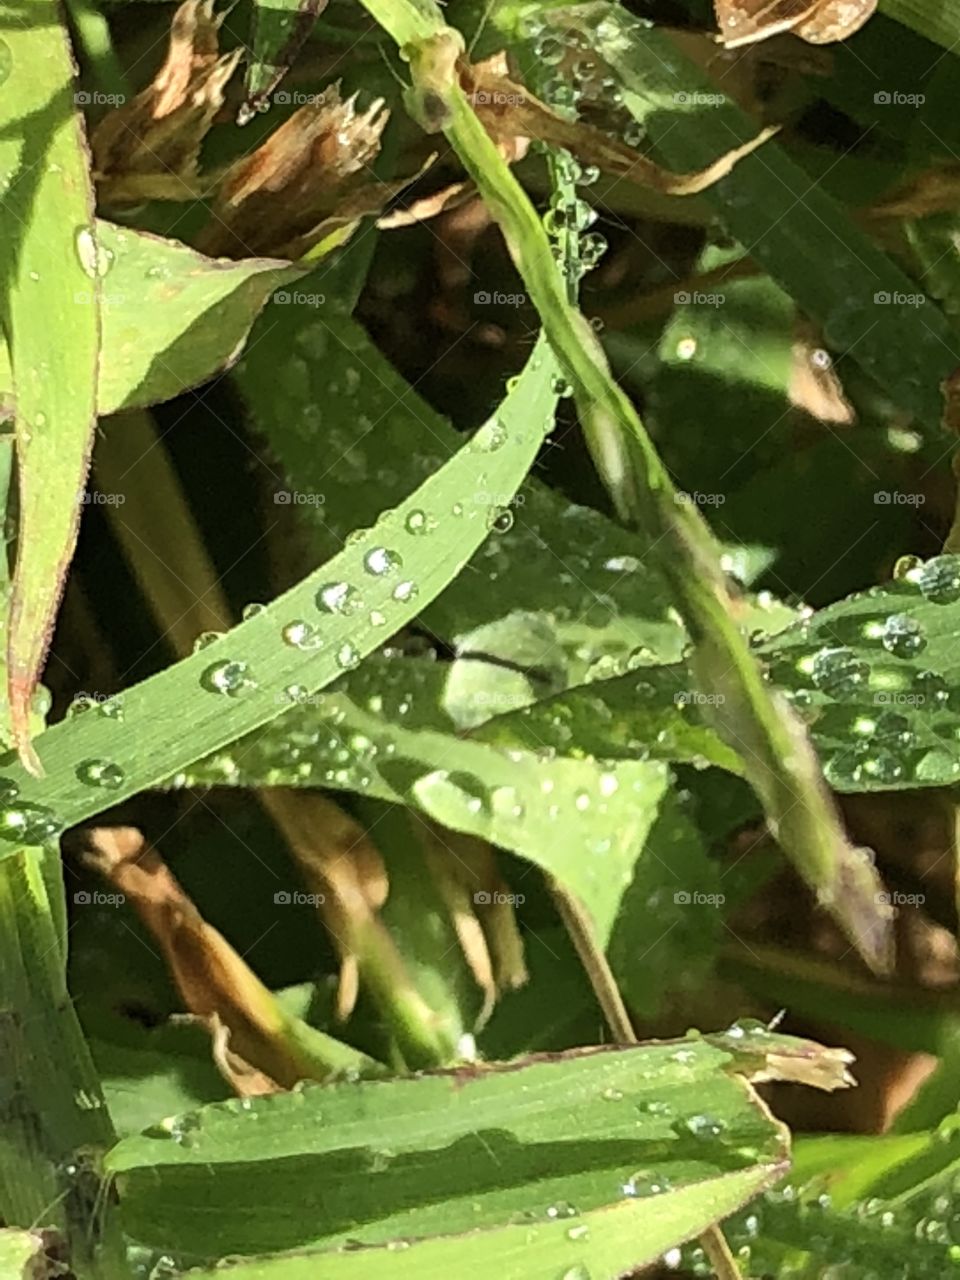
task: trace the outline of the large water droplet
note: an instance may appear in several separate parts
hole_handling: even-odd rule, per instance
[[[842,698],[851,696],[864,686],[869,675],[869,668],[850,647],[824,647],[814,655],[810,670],[811,677],[815,686],[830,697]]]
[[[249,673],[248,665],[243,661],[227,660],[210,665],[205,669],[200,678],[201,685],[208,691],[232,696],[237,696],[256,686]]]
[[[104,759],[91,759],[83,762],[76,768],[76,773],[79,780],[88,785],[108,789],[116,789],[122,786],[125,779],[125,773],[121,766],[114,762]]]
[[[354,614],[364,605],[355,589],[345,582],[340,581],[325,584],[319,588],[316,597],[316,607],[325,612],[347,616]]]
[[[348,643],[344,643],[337,651],[336,656],[337,665],[343,670],[351,670],[357,667],[361,660],[358,652],[352,644]]]
[[[513,513],[508,507],[500,506],[493,506],[487,514],[487,527],[497,533],[504,534],[512,528],[514,521]]]
[[[378,546],[367,552],[363,559],[364,570],[371,575],[381,577],[398,571],[402,566],[402,557],[396,552],[382,546]]]
[[[933,603],[940,604],[952,603],[960,599],[960,557],[948,555],[933,558],[920,567],[910,570],[907,577],[919,587],[925,597]]]
[[[397,584],[392,593],[392,598],[399,603],[406,603],[416,598],[419,590],[415,582],[408,580],[404,580]]]
[[[93,229],[87,225],[78,229],[75,236],[75,246],[80,264],[85,274],[94,279],[105,276],[109,271],[113,262],[113,254],[103,246],[98,244]]]
[[[895,656],[906,659],[916,657],[926,646],[927,642],[922,624],[908,614],[893,614],[886,619],[881,637],[883,648]]]
[[[298,619],[288,623],[282,628],[281,637],[284,643],[293,648],[304,650],[312,650],[318,648],[322,645],[322,639],[319,630],[311,624],[303,620]]]
[[[409,534],[416,536],[421,536],[433,531],[437,526],[436,520],[421,509],[414,509],[407,515],[404,527]]]
[[[62,828],[62,824],[48,807],[27,802],[18,802],[0,810],[0,839],[26,844],[42,844],[57,835]]]

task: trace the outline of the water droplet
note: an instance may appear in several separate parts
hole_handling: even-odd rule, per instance
[[[357,667],[361,660],[358,652],[352,644],[348,643],[344,643],[337,651],[336,656],[337,665],[343,670],[351,670]]]
[[[6,778],[0,778],[0,805],[5,806],[9,806],[16,799],[19,794],[20,788],[18,783],[12,779]]]
[[[284,643],[293,648],[304,650],[312,650],[318,648],[322,645],[322,640],[319,630],[311,624],[303,620],[298,619],[288,623],[282,628],[281,637]]]
[[[250,602],[244,606],[241,613],[241,617],[243,621],[249,620],[264,612],[266,606],[258,602]]]
[[[205,669],[200,678],[201,685],[208,691],[232,696],[238,696],[248,690],[256,687],[255,682],[250,678],[248,665],[243,661],[226,660],[211,665]]]
[[[587,1224],[579,1224],[568,1229],[566,1233],[567,1238],[573,1241],[587,1241],[589,1238],[589,1228]]]
[[[579,1210],[569,1203],[561,1200],[549,1206],[546,1211],[547,1217],[553,1219],[560,1219],[578,1216]]]
[[[619,1189],[622,1196],[632,1198],[642,1198],[662,1194],[672,1189],[672,1184],[669,1178],[654,1171],[642,1170],[633,1174]]]
[[[675,1127],[679,1131],[685,1131],[700,1139],[710,1140],[718,1137],[726,1130],[726,1123],[712,1116],[705,1114],[698,1114],[688,1118]]]
[[[503,534],[509,531],[513,527],[514,517],[512,512],[508,507],[496,506],[490,509],[487,518],[487,527],[492,531]]]
[[[41,844],[57,835],[62,828],[62,824],[48,807],[27,802],[18,802],[13,805],[0,810],[0,839],[27,844]]]
[[[421,509],[414,509],[407,516],[405,522],[405,528],[408,533],[415,536],[425,535],[433,531],[437,526],[436,520]]]
[[[340,581],[324,584],[318,591],[316,597],[316,607],[325,612],[347,616],[354,614],[362,607],[362,601],[355,589],[345,582]]]
[[[114,256],[111,251],[98,244],[92,228],[85,226],[78,229],[75,236],[75,246],[80,264],[86,275],[93,279],[105,276],[111,268]]]
[[[534,51],[537,61],[544,65],[555,66],[562,62],[565,56],[565,49],[564,42],[557,35],[551,33],[542,35],[534,44]]]
[[[124,713],[122,697],[117,696],[106,699],[98,703],[97,708],[98,714],[105,718],[120,722],[124,720]]]
[[[218,631],[206,631],[199,634],[193,642],[193,652],[195,653],[210,646],[222,637],[225,633]]]
[[[6,40],[0,39],[0,86],[6,81],[12,71],[13,63],[13,55],[10,47]]]
[[[125,771],[115,762],[103,759],[91,759],[83,762],[76,768],[76,774],[80,781],[88,785],[109,789],[119,788],[125,780]]]
[[[494,453],[507,443],[508,438],[508,432],[504,424],[497,419],[493,419],[479,429],[471,442],[471,448],[479,452]]]
[[[914,618],[905,614],[895,614],[888,617],[884,624],[881,640],[884,649],[895,656],[906,659],[916,657],[926,646],[927,642],[922,624]]]
[[[937,604],[945,604],[952,603],[960,599],[960,556],[945,555],[933,558],[918,568],[911,569],[906,576],[919,587],[926,599]]]
[[[363,559],[364,571],[374,576],[386,576],[399,570],[402,566],[402,557],[396,552],[382,546],[378,546],[367,552]]]
[[[392,598],[399,603],[406,603],[416,598],[419,590],[415,582],[408,579],[397,584],[392,593]]]
[[[864,686],[869,674],[869,667],[848,647],[824,647],[814,655],[810,668],[810,674],[815,686],[830,697],[842,698],[851,696]]]

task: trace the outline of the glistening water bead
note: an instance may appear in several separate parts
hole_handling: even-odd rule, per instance
[[[0,809],[0,838],[9,842],[36,845],[42,844],[58,835],[64,825],[49,808],[27,802],[17,802]]]
[[[229,696],[238,696],[246,690],[255,687],[255,683],[250,676],[248,666],[245,662],[228,660],[212,664],[206,668],[200,678],[201,685],[208,691]]]
[[[117,763],[103,759],[93,759],[82,762],[77,768],[76,773],[79,780],[87,785],[108,789],[116,789],[122,786],[125,779],[124,770]]]

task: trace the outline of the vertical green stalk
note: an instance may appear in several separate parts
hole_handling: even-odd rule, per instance
[[[887,971],[892,963],[892,918],[879,902],[881,884],[867,856],[848,843],[803,726],[784,700],[771,692],[734,619],[715,540],[696,508],[678,495],[631,402],[613,379],[600,344],[584,316],[569,302],[540,218],[467,100],[458,80],[457,61],[464,48],[460,33],[445,26],[439,8],[425,0],[364,0],[365,6],[398,43],[414,74],[406,106],[428,131],[443,130],[498,223],[556,355],[575,392],[582,416],[624,435],[635,461],[637,493],[629,514],[658,550],[658,565],[668,581],[693,643],[692,671],[695,681],[714,695],[711,713],[717,733],[739,754],[779,844],[873,969]]]

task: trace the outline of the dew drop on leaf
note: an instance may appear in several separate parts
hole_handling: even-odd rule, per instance
[[[926,599],[935,604],[950,604],[960,599],[960,557],[948,555],[933,558],[908,574],[909,579],[918,586]]]
[[[108,789],[115,789],[121,787],[125,779],[125,773],[121,766],[114,762],[104,759],[91,759],[83,762],[77,767],[76,774],[79,780],[87,785]]]
[[[487,526],[492,531],[502,534],[508,532],[514,524],[514,517],[512,512],[508,507],[496,506],[490,509],[487,518]]]
[[[926,647],[927,641],[922,624],[916,619],[906,614],[895,614],[888,617],[884,623],[881,640],[884,649],[895,656],[906,659],[915,657]]]
[[[362,607],[362,601],[355,589],[345,582],[340,581],[325,584],[319,588],[316,597],[316,605],[318,609],[324,612],[346,616],[354,614]]]
[[[382,546],[376,546],[366,553],[363,559],[363,565],[366,572],[373,576],[382,577],[398,571],[402,566],[402,557],[396,552]]]
[[[248,690],[256,687],[255,682],[250,677],[248,665],[244,662],[233,660],[227,660],[209,665],[199,679],[202,687],[211,692],[233,696],[237,696]]]
[[[57,835],[62,828],[62,824],[48,807],[27,802],[18,802],[0,809],[0,839],[28,844],[41,844]]]

